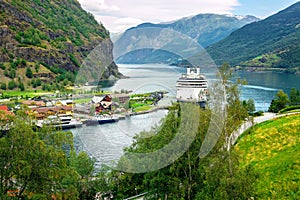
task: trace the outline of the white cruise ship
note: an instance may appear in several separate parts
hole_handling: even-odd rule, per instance
[[[196,68],[187,68],[187,73],[182,75],[177,82],[177,96],[176,94],[177,101],[184,102],[195,102],[199,103],[201,107],[205,107],[205,102],[207,101],[208,89],[208,84],[205,75],[200,73],[200,68],[198,67]]]

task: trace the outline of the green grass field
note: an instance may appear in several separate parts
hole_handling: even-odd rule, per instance
[[[83,98],[79,99],[74,99],[73,102],[76,103],[80,103],[78,104],[85,103],[89,103],[91,100],[91,98]]]
[[[36,96],[40,96],[44,95],[53,94],[53,92],[47,92],[40,90],[30,90],[26,91],[3,91],[4,96],[5,95],[8,95],[12,97],[21,97],[21,96],[25,97],[27,96],[31,98]]]
[[[255,126],[253,130],[249,130],[245,132],[243,137],[239,140],[234,150],[244,157],[241,161],[242,168],[248,165],[252,165],[255,171],[260,175],[256,187],[256,191],[259,199],[300,199],[300,115],[294,115],[290,116],[268,121]]]
[[[139,112],[151,110],[153,107],[153,106],[144,105],[144,106],[137,107],[132,110],[135,112]]]

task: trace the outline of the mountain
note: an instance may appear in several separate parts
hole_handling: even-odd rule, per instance
[[[299,72],[300,66],[300,2],[297,2],[289,7],[263,20],[249,24],[235,31],[223,40],[210,46],[206,49],[216,63],[220,66],[223,62],[227,62],[234,66],[238,65],[242,67],[246,67],[253,70],[258,69],[264,69],[268,68],[287,71],[288,72]]]
[[[148,23],[143,23],[132,29],[145,28],[166,28],[174,30],[178,32],[186,35],[197,41],[201,46],[206,47],[209,45],[221,40],[227,36],[232,32],[245,25],[246,24],[260,20],[253,16],[242,16],[228,15],[206,14],[199,14],[199,15],[188,17],[172,22],[167,22],[158,24]]]
[[[46,83],[51,83],[55,77],[58,83],[65,79],[74,82],[76,74],[84,60],[95,47],[101,43],[105,43],[106,49],[103,49],[107,56],[112,58],[112,43],[110,40],[108,31],[104,28],[102,24],[98,24],[92,15],[83,10],[77,0],[30,0],[26,1],[12,0],[2,0],[0,6],[0,66],[1,82],[5,82],[17,80],[29,86],[28,81],[32,75],[25,77],[25,71],[29,68],[33,73],[33,78],[39,78]],[[117,77],[121,76],[115,63],[113,62],[108,67],[101,78]]]
[[[206,14],[201,14],[194,16],[185,18],[171,22],[167,22],[158,24],[148,23],[144,23],[132,28],[128,29],[118,40],[122,40],[130,38],[130,34],[133,34],[136,41],[136,31],[140,31],[138,37],[141,38],[147,37],[150,35],[156,35],[158,29],[167,29],[172,30],[181,34],[189,37],[199,43],[202,47],[206,47],[225,38],[227,36],[232,32],[245,25],[246,24],[259,20],[258,18],[251,16],[232,16],[228,15]],[[166,54],[157,50],[153,51],[149,49],[145,51],[149,53],[143,52],[143,57],[137,60],[136,54],[141,55],[141,52],[131,52],[126,55],[121,57],[117,59],[117,62],[124,63],[154,63],[160,62],[169,63],[174,60],[174,56],[170,56],[170,54]],[[154,56],[150,56],[153,52]]]

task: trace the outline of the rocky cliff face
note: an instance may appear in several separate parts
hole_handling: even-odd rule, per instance
[[[104,42],[108,44],[103,50],[107,56],[112,58],[112,44],[110,40],[108,31],[102,25],[97,23],[91,14],[84,11],[76,0],[51,0],[31,0],[27,1],[11,0],[1,0],[0,7],[0,61],[7,69],[17,59],[24,59],[28,66],[37,64],[42,65],[57,74],[63,71],[67,71],[75,73],[80,67],[83,61],[92,50],[101,43]],[[112,61],[100,77],[101,79],[112,78],[117,78],[121,76],[115,63]]]

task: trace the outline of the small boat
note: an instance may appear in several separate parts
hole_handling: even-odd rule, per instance
[[[87,125],[87,126],[92,125],[104,124],[109,123],[113,123],[119,121],[119,118],[115,116],[111,115],[97,115],[90,119],[85,120],[83,123]]]
[[[77,120],[72,117],[68,116],[59,116],[61,117],[55,116],[49,116],[48,118],[44,120],[41,120],[37,123],[37,127],[40,128],[44,126],[53,127],[57,129],[62,129],[62,130],[75,128],[80,127],[82,127],[83,123],[82,122]]]

